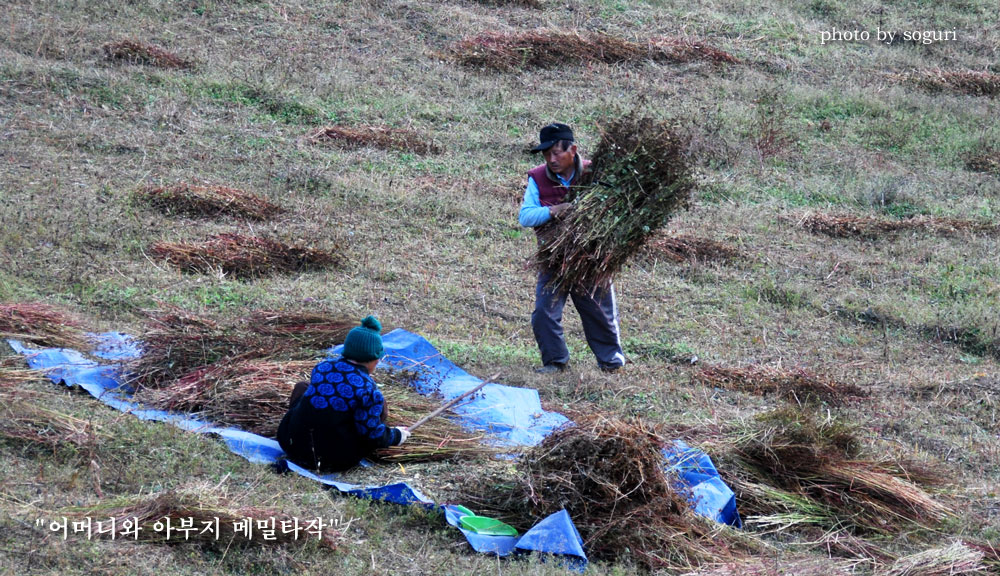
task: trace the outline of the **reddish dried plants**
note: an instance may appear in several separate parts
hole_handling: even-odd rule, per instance
[[[420,135],[412,131],[382,126],[327,126],[309,135],[308,140],[314,143],[329,142],[350,147],[364,147],[369,146],[377,148],[422,154],[437,154],[442,152],[441,148],[433,142],[428,142]]]
[[[202,244],[186,243],[157,242],[151,246],[150,253],[185,271],[210,274],[221,273],[244,279],[264,276],[276,273],[285,273],[319,269],[338,265],[343,260],[337,254],[306,247],[288,245],[268,238],[241,235],[233,233],[224,233],[210,237]]]
[[[283,208],[249,192],[224,186],[202,186],[185,183],[179,183],[171,186],[148,186],[141,189],[136,193],[139,198],[166,213],[179,213],[203,217],[229,216],[242,219],[259,221],[268,220],[286,211]]]
[[[102,45],[102,49],[107,59],[132,64],[139,64],[171,69],[188,69],[194,67],[194,62],[176,55],[158,46],[132,39],[126,39]]]

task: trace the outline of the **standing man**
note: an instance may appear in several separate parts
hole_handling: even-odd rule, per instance
[[[625,357],[620,343],[618,317],[613,285],[609,282],[606,286],[574,286],[553,291],[549,285],[552,275],[551,270],[542,268],[538,272],[535,307],[532,316],[532,329],[540,350],[543,365],[535,372],[546,374],[555,373],[565,369],[569,360],[562,324],[562,314],[566,299],[570,296],[581,318],[587,342],[602,370],[612,372],[624,366]],[[529,171],[527,185],[518,219],[522,226],[535,228],[536,236],[540,247],[551,240],[557,231],[557,221],[566,215],[573,206],[565,201],[570,187],[581,180],[589,165],[578,153],[572,130],[567,124],[553,123],[540,129],[540,143],[530,151],[542,153],[545,162]]]
[[[403,444],[410,435],[406,427],[392,428],[383,423],[386,412],[384,397],[371,376],[384,352],[381,336],[381,325],[374,316],[368,316],[346,336],[341,358],[323,360],[313,369],[309,383],[298,384],[293,391],[289,409],[279,425],[277,439],[288,458],[301,466],[326,472],[348,470],[377,449]]]

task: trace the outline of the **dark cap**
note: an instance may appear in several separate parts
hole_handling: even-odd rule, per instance
[[[530,150],[533,152],[538,152],[546,150],[550,148],[557,142],[563,140],[574,141],[573,131],[568,125],[560,123],[554,123],[543,127],[540,131],[539,139],[540,143]]]

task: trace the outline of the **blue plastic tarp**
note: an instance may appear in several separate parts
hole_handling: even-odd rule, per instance
[[[101,364],[72,349],[29,349],[17,340],[8,340],[14,351],[25,356],[29,367],[44,371],[53,382],[81,388],[107,405],[145,420],[166,422],[192,432],[215,434],[222,438],[231,451],[254,463],[275,465],[279,470],[288,470],[349,495],[405,505],[416,504],[436,508],[435,502],[405,482],[379,486],[361,486],[337,481],[338,474],[319,474],[285,460],[283,451],[275,440],[230,427],[220,427],[188,415],[146,408],[131,399],[129,389],[122,384],[122,367],[118,363]],[[508,446],[531,445],[538,442],[553,429],[567,421],[564,416],[542,410],[537,391],[493,384],[484,387],[485,393],[462,406],[464,415],[459,420],[463,425],[495,435],[497,444]],[[453,398],[483,382],[466,373],[442,357],[425,339],[403,330],[396,330],[384,336],[383,342],[390,354],[386,367],[414,370],[420,365],[418,382],[423,393],[440,389],[446,398]],[[582,570],[587,561],[581,546],[567,548],[560,543],[568,538],[580,539],[570,521],[571,533],[560,536],[544,526],[542,533],[560,546],[549,551],[544,547],[546,539],[531,529],[519,539],[477,534],[459,527],[474,550],[508,556],[526,537],[524,549],[558,554],[577,553],[568,564]],[[141,354],[141,345],[128,335],[112,332],[93,336],[97,343],[94,356],[121,362],[136,358]],[[442,507],[450,524],[448,507]],[[517,410],[520,402],[524,411]]]
[[[459,423],[466,428],[487,433],[492,443],[502,446],[534,446],[555,429],[569,421],[563,414],[547,411],[542,408],[537,390],[489,383],[471,398],[453,409]],[[416,376],[414,384],[419,393],[426,394],[437,392],[447,401],[457,397],[481,384],[482,380],[467,373],[442,355],[432,344],[422,337],[402,329],[396,329],[382,337],[386,354],[379,365],[387,368],[412,371]],[[343,347],[338,345],[329,351],[333,355],[339,354]]]
[[[455,505],[443,505],[447,522],[462,532],[475,551],[483,553],[492,553],[501,556],[506,556],[519,552],[541,552],[561,556],[565,566],[581,572],[585,569],[587,562],[582,539],[566,510],[562,510],[546,517],[525,533],[518,536],[500,536],[482,535],[461,526],[460,519],[466,514]]]
[[[186,430],[218,435],[231,451],[254,463],[269,464],[288,470],[350,495],[408,505],[414,503],[430,507],[438,505],[406,482],[382,486],[361,486],[340,482],[337,474],[318,474],[285,460],[283,451],[275,440],[230,427],[220,427],[189,415],[145,408],[131,399],[131,390],[122,385],[121,363],[141,356],[141,344],[126,334],[112,332],[93,336],[97,344],[93,356],[113,362],[102,364],[70,349],[29,349],[16,340],[7,341],[15,351],[24,355],[31,368],[45,371],[54,382],[80,387],[109,406],[144,420],[167,422]],[[534,446],[555,429],[569,422],[563,415],[543,410],[536,390],[491,383],[455,410],[458,422],[467,428],[485,432],[495,444],[503,446]],[[551,515],[519,537],[482,535],[463,528],[458,521],[461,514],[455,506],[445,505],[443,509],[447,522],[461,531],[475,551],[505,556],[520,551],[535,551],[560,555],[571,569],[583,570],[587,561],[580,536],[566,510]],[[410,370],[416,374],[415,387],[423,394],[438,392],[446,399],[454,398],[482,383],[442,356],[425,338],[398,328],[382,337],[386,354],[379,366],[388,369]],[[678,440],[663,450],[666,471],[677,474],[676,486],[689,492],[694,512],[722,523],[741,527],[733,491],[724,484],[708,455]],[[341,348],[336,346],[329,353],[338,354]]]
[[[691,447],[681,440],[675,440],[672,445],[663,449],[663,453],[667,461],[667,471],[678,474],[675,487],[688,492],[695,513],[718,522],[741,528],[743,524],[737,511],[735,494],[721,479],[717,470],[708,455],[702,451]]]

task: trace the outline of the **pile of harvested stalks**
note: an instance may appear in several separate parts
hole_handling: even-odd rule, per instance
[[[658,38],[645,43],[632,42],[600,33],[583,33],[541,30],[537,31],[512,33],[488,32],[461,40],[451,49],[457,61],[466,66],[503,71],[510,71],[531,68],[551,68],[570,64],[603,63],[616,64],[647,61],[662,62],[686,62],[694,60],[704,60],[716,63],[737,63],[737,59],[725,52],[702,43],[680,39]]]
[[[44,401],[38,398],[33,398],[29,395],[12,394],[8,391],[0,392],[0,437],[19,440],[53,449],[69,445],[80,447],[94,444],[98,435],[102,435],[99,428],[89,421],[46,407]],[[0,373],[1,378],[9,375],[5,373]]]
[[[800,225],[812,233],[845,238],[851,237],[876,238],[884,234],[910,230],[923,230],[946,236],[962,232],[993,232],[998,228],[994,223],[951,218],[921,216],[899,220],[895,220],[873,217],[837,216],[818,213],[804,215],[799,221]]]
[[[655,38],[650,43],[662,52],[661,58],[669,62],[683,63],[693,61],[707,61],[717,64],[739,64],[740,60],[727,52],[712,46],[702,41],[693,40],[686,38]]]
[[[758,395],[775,394],[783,398],[801,403],[817,401],[839,406],[848,398],[858,398],[867,396],[866,392],[854,384],[844,384],[815,374],[803,368],[784,368],[760,365],[752,365],[736,368],[713,365],[703,365],[693,372],[694,380],[708,387],[715,387]]]
[[[955,576],[965,574],[982,574],[988,572],[983,562],[983,553],[967,546],[960,542],[955,542],[947,547],[931,549],[897,559],[892,565],[882,570],[876,571],[877,576]]]
[[[966,159],[966,167],[970,170],[983,173],[1000,174],[1000,151],[996,150],[970,155]]]
[[[441,148],[435,144],[426,141],[418,134],[407,130],[376,126],[357,126],[353,127],[339,126],[331,126],[320,129],[308,136],[308,140],[314,143],[329,141],[353,147],[361,147],[370,146],[381,149],[396,150],[421,154],[438,154],[442,152]]]
[[[519,7],[537,9],[542,9],[542,4],[541,0],[474,0],[479,3],[490,6],[499,7]]]
[[[693,185],[691,166],[686,154],[686,143],[669,124],[629,115],[608,125],[603,131],[602,138],[595,151],[591,172],[585,175],[581,186],[571,191],[573,209],[559,221],[550,224],[556,227],[545,235],[546,239],[539,247],[537,259],[542,267],[553,272],[552,288],[604,286],[645,243],[649,237],[665,224],[679,208],[686,206]]]
[[[145,310],[151,325],[141,337],[143,351],[141,356],[126,365],[127,384],[141,389],[143,387],[158,388],[182,377],[191,371],[224,359],[261,358],[273,352],[271,341],[255,339],[250,335],[220,324],[211,318],[175,308],[170,308],[163,310]]]
[[[774,559],[756,559],[708,567],[695,571],[686,573],[681,576],[780,576],[850,576],[856,574],[854,561],[838,561],[831,558],[810,558],[792,559],[788,558]]]
[[[283,208],[246,191],[222,186],[199,186],[186,183],[181,183],[165,187],[147,186],[137,191],[136,195],[153,206],[167,213],[182,213],[194,216],[213,217],[224,215],[249,220],[268,220],[278,214],[285,212]]]
[[[970,540],[964,543],[967,547],[977,551],[982,554],[983,563],[994,573],[1000,573],[1000,544],[983,541]]]
[[[567,509],[584,540],[588,553],[598,558],[613,559],[631,554],[635,560],[648,568],[690,569],[708,562],[738,558],[739,554],[724,543],[717,526],[697,517],[690,510],[686,495],[675,490],[666,474],[661,438],[638,422],[626,422],[598,416],[580,418],[576,425],[558,430],[518,460],[518,476],[512,480],[504,479],[499,486],[481,482],[472,499],[479,505],[515,522],[536,521],[562,509]]]
[[[187,69],[193,67],[193,63],[162,48],[146,43],[131,39],[127,39],[109,43],[101,46],[108,60],[124,62],[131,64],[140,64],[171,69]]]
[[[153,244],[150,250],[152,254],[183,270],[210,274],[220,272],[240,278],[253,278],[275,273],[300,271],[310,269],[319,269],[340,264],[340,258],[332,253],[303,247],[291,246],[267,238],[246,236],[232,233],[224,233],[211,237],[203,244],[159,242]]]
[[[693,261],[729,261],[741,257],[741,251],[734,247],[713,240],[686,235],[673,235],[659,234],[647,241],[647,249],[656,257],[664,257],[669,260],[677,263]]]
[[[358,325],[356,321],[324,313],[285,311],[260,310],[252,312],[247,321],[249,329],[256,334],[287,339],[307,348],[320,349],[327,348],[342,343],[350,330]]]
[[[1000,74],[982,71],[952,71],[937,69],[931,69],[895,76],[897,80],[909,82],[931,91],[941,91],[946,90],[974,96],[995,96],[1000,94]]]
[[[929,483],[937,480],[934,473],[913,464],[865,459],[852,429],[833,419],[818,421],[810,414],[793,407],[786,407],[758,417],[736,440],[719,469],[736,491],[742,512],[758,517],[749,519],[754,523],[787,526],[799,523],[844,528],[858,535],[895,533],[904,525],[933,526],[950,516],[949,509],[932,498],[913,482]]]
[[[23,359],[19,357],[0,358],[0,437],[21,441],[54,449],[68,445],[79,447],[93,444],[101,433],[99,427],[90,422],[47,407],[47,398],[56,393],[39,393],[23,387],[30,382],[48,381],[42,372],[22,367]]]
[[[82,350],[87,348],[88,340],[79,323],[69,315],[49,305],[35,302],[24,302],[20,303],[0,303],[0,338],[9,338],[19,340],[30,345],[70,348]]]
[[[498,449],[483,444],[483,434],[467,431],[453,421],[445,417],[437,417],[428,421],[415,431],[405,444],[378,450],[375,455],[376,459],[391,462],[422,462],[454,459],[465,460],[473,457],[494,456]],[[377,372],[374,376],[384,396],[389,413],[386,423],[391,426],[408,426],[438,408],[442,403],[439,397],[420,395],[412,386],[413,373],[393,371],[389,372]]]
[[[239,505],[222,497],[209,497],[210,503],[205,504],[206,490],[191,490],[190,492],[170,491],[148,496],[121,497],[86,508],[76,508],[60,511],[60,515],[73,519],[91,518],[93,526],[100,521],[109,531],[94,535],[98,537],[178,544],[188,542],[227,548],[233,544],[258,545],[304,543],[314,538],[325,546],[335,550],[341,536],[328,528],[331,520],[323,519],[326,527],[313,526],[308,530],[303,521],[277,511]],[[173,531],[168,537],[166,526],[168,520]],[[110,533],[111,519],[114,519],[115,534]],[[183,526],[182,522],[192,529],[184,531],[176,531]]]
[[[183,377],[192,370],[208,370],[217,362],[227,364],[254,359],[279,360],[313,360],[321,355],[321,351],[343,342],[347,332],[357,324],[331,314],[267,310],[252,311],[245,322],[222,322],[207,316],[169,307],[162,310],[146,310],[150,326],[141,336],[143,355],[129,364],[130,384],[155,388]]]
[[[207,419],[216,424],[236,427],[268,437],[274,437],[281,420],[288,409],[291,394],[296,382],[307,380],[316,361],[273,362],[260,359],[234,362],[221,362],[191,370],[174,382],[160,388],[140,390],[135,396],[138,400],[162,409],[199,412]],[[433,419],[424,425],[403,445],[379,450],[375,455],[377,459],[394,462],[433,461],[493,454],[495,450],[481,443],[482,435],[467,432],[451,420],[442,417]],[[378,372],[375,376],[389,408],[388,424],[392,426],[407,426],[440,406],[434,398],[419,395],[411,386],[412,374],[401,372]]]
[[[307,380],[315,361],[270,362],[265,360],[247,360],[234,362],[221,362],[192,370],[167,386],[138,391],[136,399],[162,409],[189,412],[201,412],[204,417],[215,424],[237,427],[263,436],[274,437],[281,419],[287,410],[289,397],[297,381]]]

